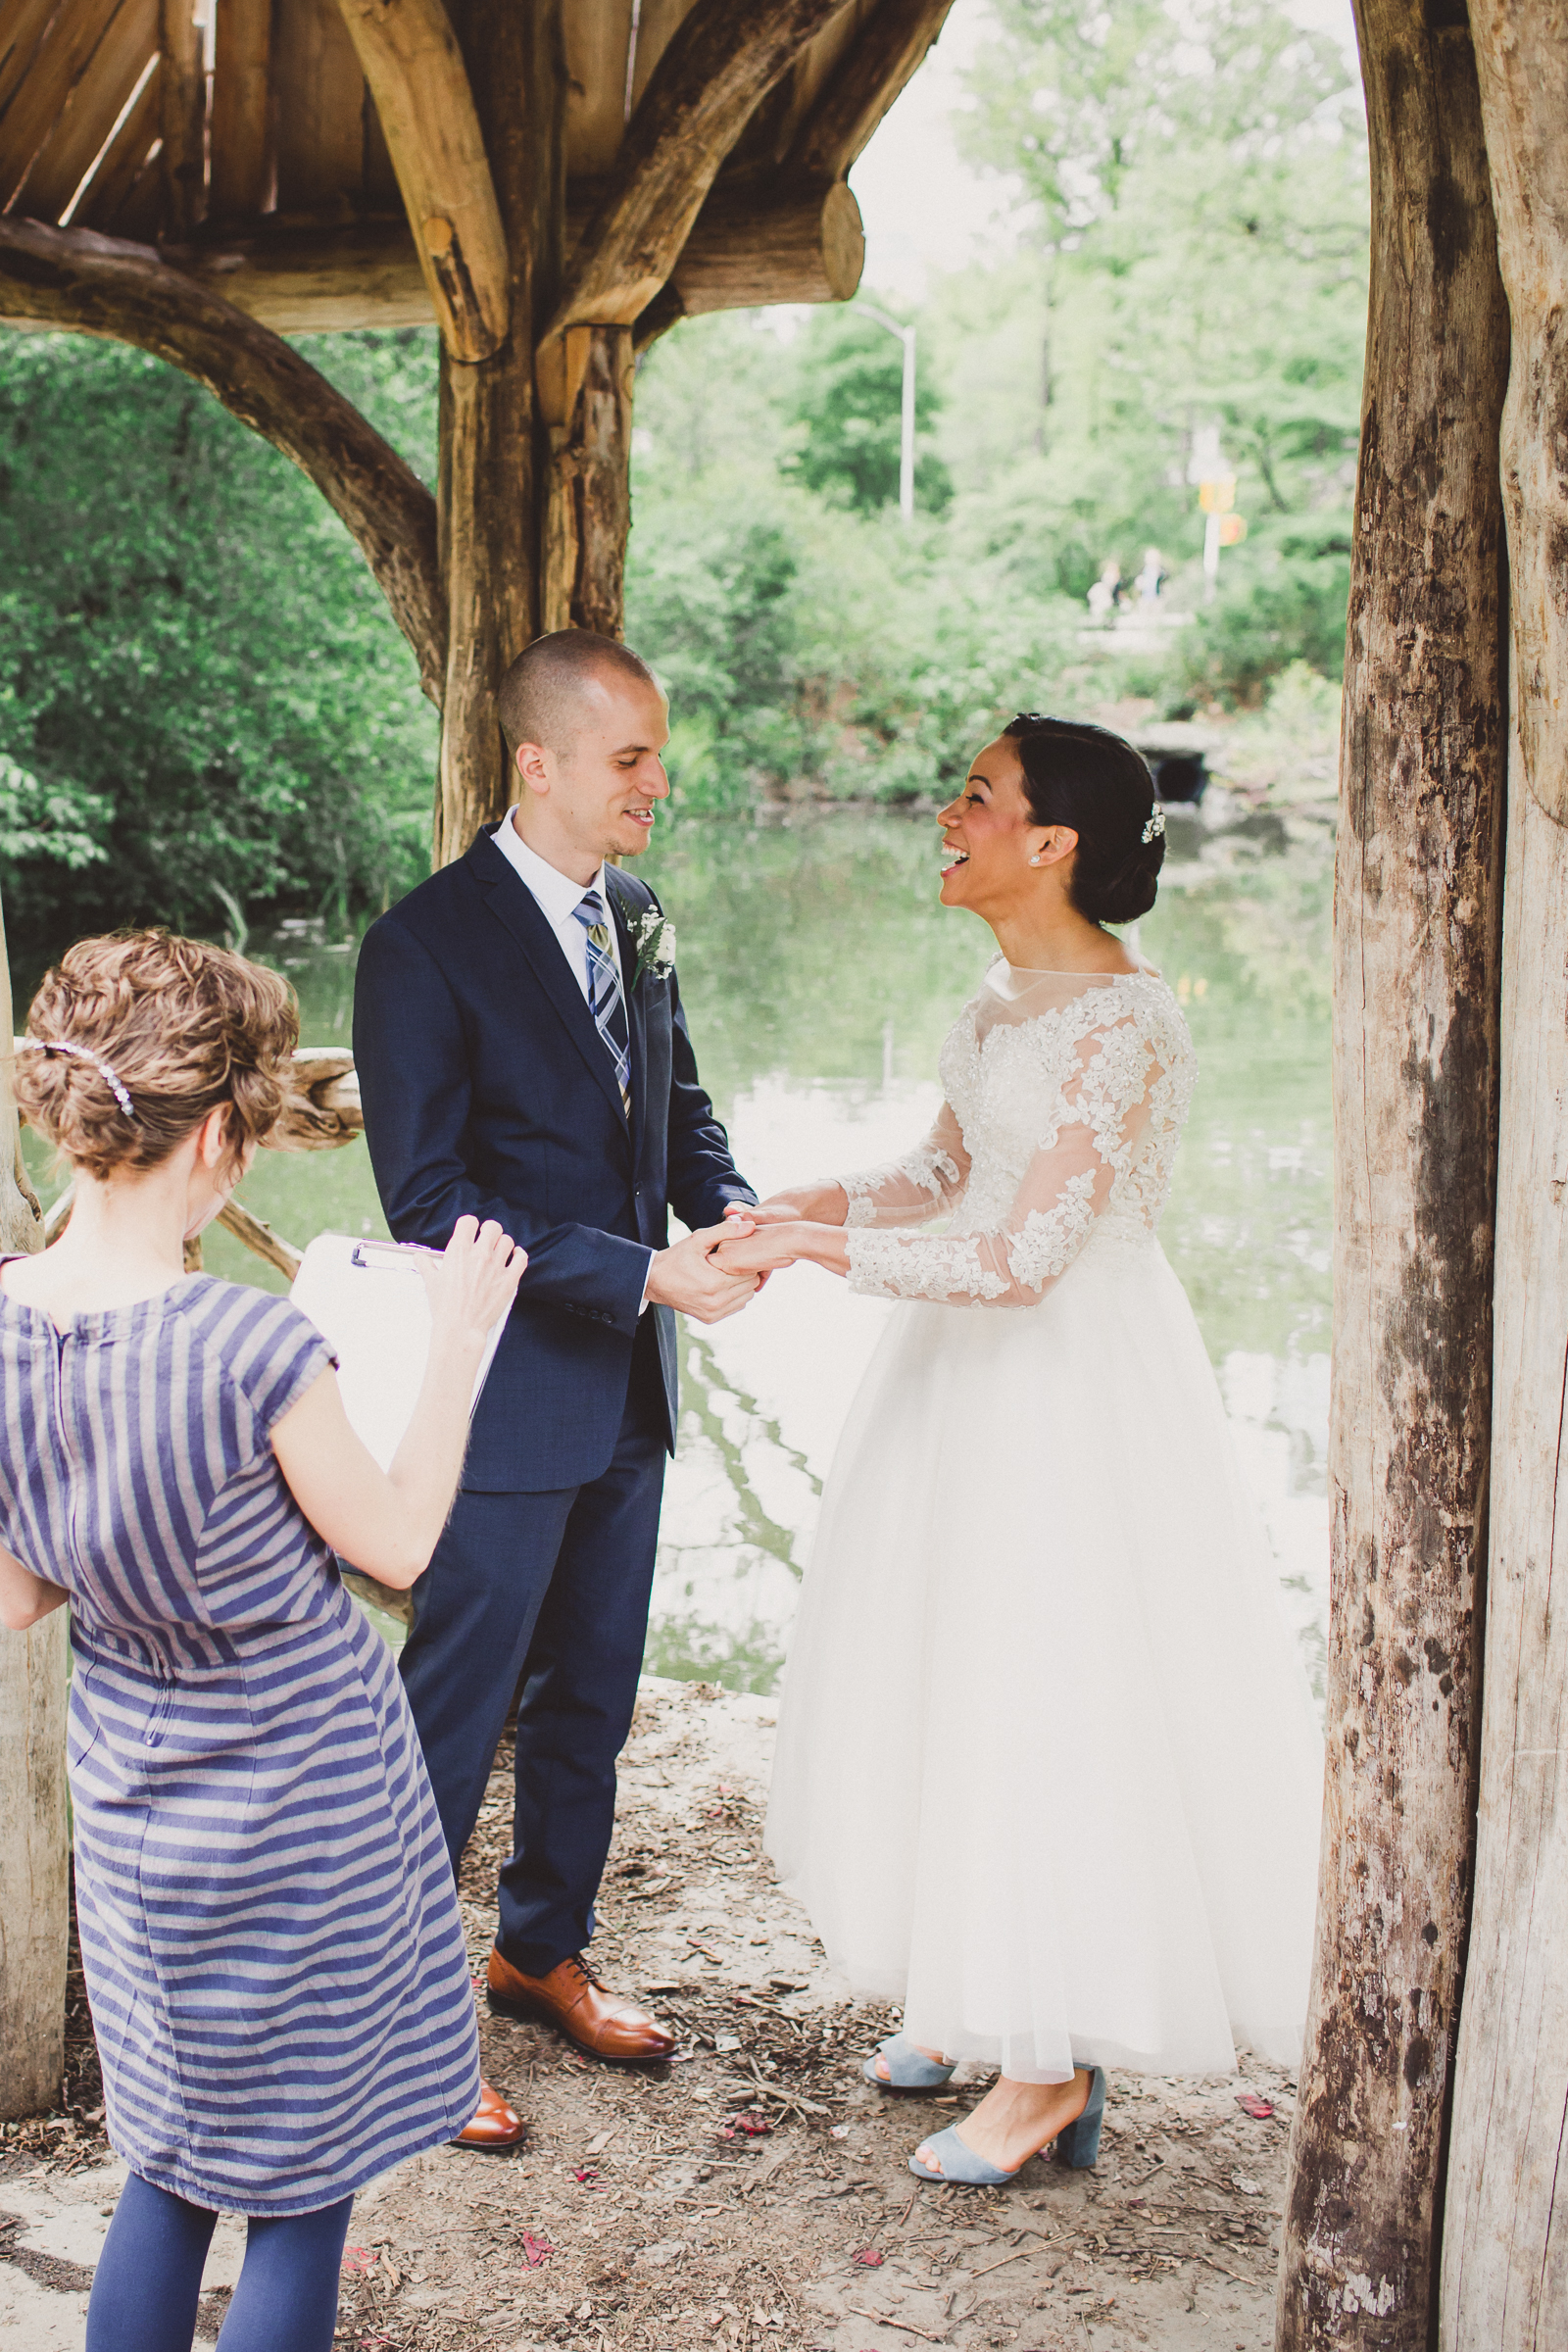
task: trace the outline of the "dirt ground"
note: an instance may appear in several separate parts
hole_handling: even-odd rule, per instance
[[[346,2262],[338,2341],[360,2352],[674,2352],[701,2345],[795,2348],[795,2352],[910,2352],[917,2344],[1068,2352],[1150,2344],[1168,2352],[1260,2352],[1272,2342],[1272,2295],[1293,2082],[1248,2060],[1238,2078],[1179,2082],[1113,2077],[1099,2166],[1079,2175],[1038,2160],[998,2191],[919,2185],[906,2162],[923,2132],[961,2116],[986,2083],[959,2080],[945,2098],[887,2099],[860,2081],[859,2060],[897,2018],[850,1999],[760,1854],[774,1702],[687,1684],[648,1682],[628,1749],[595,1958],[610,1984],[642,1994],[683,2036],[672,2064],[623,2071],[588,2062],[548,2030],[480,2013],[486,2071],[530,2122],[525,2146],[507,2156],[444,2149],[412,2162],[359,2198]],[[6,2129],[0,2143],[0,2343],[7,2352],[78,2352],[92,2265],[122,2172],[103,2144],[95,2057],[78,1984],[66,2104],[59,2116]],[[505,1752],[462,1876],[466,1923],[477,1977],[494,1930],[490,1893],[511,1816]],[[216,2337],[243,2245],[240,2226],[221,2224],[208,2268],[201,2337]]]

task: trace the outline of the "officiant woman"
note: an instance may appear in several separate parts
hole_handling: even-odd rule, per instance
[[[184,1246],[216,1216],[277,1116],[298,1026],[291,992],[278,976],[200,942],[148,931],[78,942],[42,983],[15,1067],[20,1107],[69,1162],[76,1192],[68,1229],[42,1255],[0,1259],[0,1620],[15,1632],[69,1604],[74,1657],[69,1744],[79,1931],[113,2146],[130,2169],[93,2278],[87,2352],[190,2352],[207,2245],[220,2210],[248,2217],[245,2262],[219,2338],[220,2352],[326,2352],[333,2338],[341,2250],[355,2190],[408,2156],[452,2138],[469,2123],[480,2089],[474,2005],[450,1865],[411,1717],[391,1654],[344,1592],[332,1555],[402,1589],[422,1572],[450,1510],[466,1439],[467,1404],[488,1328],[510,1303],[525,1261],[497,1224],[465,1219],[426,1273],[434,1325],[427,1376],[404,1444],[384,1474],[347,1425],[328,1346],[289,1300],[184,1269]]]

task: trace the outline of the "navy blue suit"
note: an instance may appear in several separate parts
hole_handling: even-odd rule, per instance
[[[486,831],[462,859],[429,878],[368,930],[357,968],[354,1044],[372,1165],[390,1230],[400,1240],[443,1247],[460,1215],[495,1218],[529,1252],[529,1263],[477,1407],[454,1516],[414,1594],[415,1623],[401,1663],[455,1866],[473,1827],[511,1697],[520,1679],[514,1854],[501,1876],[499,1945],[514,1965],[538,1976],[586,1944],[613,1820],[614,1763],[629,1727],[644,1642],[665,1456],[675,1444],[677,1386],[673,1313],[661,1305],[640,1312],[650,1250],[666,1246],[669,1206],[692,1228],[718,1223],[728,1202],[753,1200],[699,1079],[673,975],[646,971],[635,987],[631,922],[658,902],[643,883],[613,867],[605,874],[626,991],[631,1058],[631,1118],[622,1112],[613,1064],[548,919]]]

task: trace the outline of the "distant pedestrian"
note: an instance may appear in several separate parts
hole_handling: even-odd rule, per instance
[[[524,1261],[499,1228],[465,1219],[427,1274],[433,1325],[428,1373],[405,1443],[384,1474],[348,1427],[327,1344],[289,1300],[183,1268],[183,1246],[218,1213],[278,1114],[298,1021],[285,982],[231,954],[159,931],[80,941],[42,983],[16,1064],[21,1109],[72,1163],[76,1199],[66,1234],[41,1255],[0,1261],[0,1622],[17,1631],[69,1602],[74,1655],[70,1746],[79,1928],[113,2146],[131,2168],[97,2266],[87,2318],[87,2352],[190,2352],[207,2245],[220,2210],[249,2217],[245,2263],[219,2339],[222,2352],[329,2352],[353,2192],[402,2159],[455,2136],[472,2117],[479,2082],[474,2007],[451,1868],[394,1659],[345,1592],[332,1553],[396,1588],[414,1584],[445,1524],[466,1446],[468,1401],[488,1328],[512,1299]]]
[[[1154,608],[1159,601],[1164,580],[1168,576],[1158,547],[1150,546],[1145,550],[1142,567],[1134,582],[1140,605],[1149,608]]]
[[[1121,575],[1119,564],[1113,557],[1103,564],[1100,577],[1088,591],[1087,600],[1093,620],[1102,623],[1109,621],[1122,601]]]

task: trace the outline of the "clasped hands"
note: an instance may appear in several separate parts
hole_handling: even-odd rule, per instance
[[[848,1203],[842,1186],[812,1185],[777,1195],[757,1205],[734,1203],[720,1224],[698,1231],[655,1256],[648,1284],[648,1299],[671,1305],[705,1323],[717,1322],[745,1307],[773,1272],[805,1258],[844,1273],[847,1263],[842,1231]]]

